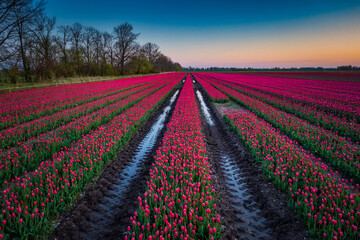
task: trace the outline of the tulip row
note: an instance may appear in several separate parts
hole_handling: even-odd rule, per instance
[[[78,105],[96,100],[102,97],[110,95],[115,94],[124,87],[120,86],[116,89],[101,88],[96,90],[94,89],[84,89],[78,92],[79,95],[73,96],[64,93],[63,95],[56,99],[54,99],[49,96],[44,96],[45,99],[37,99],[33,101],[29,101],[27,102],[19,99],[15,102],[13,106],[8,106],[4,104],[1,114],[1,122],[0,129],[4,129],[10,127],[41,117],[49,115],[65,109],[73,107]]]
[[[98,110],[124,98],[138,91],[145,89],[150,83],[147,83],[140,86],[127,88],[113,95],[101,98],[98,100],[84,104],[79,106],[55,113],[51,115],[47,116],[10,128],[6,129],[0,133],[0,149],[18,146],[25,141],[30,140],[39,135],[75,120],[75,119],[79,117],[84,116]]]
[[[211,183],[211,172],[207,161],[205,145],[201,131],[201,124],[199,116],[199,112],[196,104],[194,91],[190,76],[188,76],[178,100],[171,120],[167,126],[167,130],[162,141],[161,147],[157,151],[154,164],[150,172],[150,178],[147,184],[146,192],[143,196],[138,198],[139,204],[138,210],[133,217],[130,218],[131,224],[128,228],[128,232],[125,239],[220,239],[219,226],[220,219],[219,215],[215,214],[216,202],[214,197],[215,191]]]
[[[294,139],[300,143],[307,149],[313,152],[327,161],[339,170],[347,174],[359,183],[360,181],[360,147],[349,142],[343,137],[339,136],[335,133],[317,126],[311,125],[305,120],[299,118],[293,115],[277,109],[255,98],[250,97],[231,88],[219,84],[218,87],[228,94],[233,100],[251,110],[259,116],[281,130],[291,138]]]
[[[74,202],[76,197],[90,180],[99,173],[104,166],[111,161],[118,149],[124,145],[149,115],[172,91],[179,80],[173,80],[168,84],[152,94],[143,99],[119,115],[114,117],[109,123],[98,128],[85,135],[78,141],[71,144],[70,147],[54,154],[53,158],[41,164],[36,171],[27,174],[23,177],[16,179],[3,193],[0,217],[0,237],[8,239],[20,238],[21,239],[34,239],[38,237],[45,237],[53,227],[52,222],[61,212]]]
[[[238,111],[228,111],[224,116],[251,152],[257,161],[261,163],[264,174],[276,185],[281,189],[288,193],[290,204],[296,208],[298,213],[302,216],[308,227],[312,237],[328,239],[356,239],[360,238],[360,200],[359,185],[353,186],[346,180],[338,178],[328,167],[310,153],[301,148],[296,142],[290,139],[265,121],[259,118],[253,113]]]
[[[217,89],[209,83],[198,77],[196,80],[198,81],[205,91],[206,93],[212,101],[216,102],[220,102],[220,103],[229,101],[229,97],[225,94]]]
[[[283,85],[284,81],[291,82],[289,83],[297,88],[308,88],[316,90],[324,90],[329,91],[331,95],[357,94],[360,90],[360,85],[350,81],[350,79],[356,79],[360,73],[356,72],[300,72],[285,72],[279,73],[275,74],[282,77],[281,78],[277,78],[278,82],[276,85]],[[335,79],[337,78],[340,80],[325,81],[312,80],[310,86],[308,80],[312,79],[313,77],[325,80]],[[360,96],[355,96],[354,100],[356,99],[359,104]],[[341,81],[341,79],[347,79],[348,77],[349,81],[345,80]],[[355,103],[355,100],[350,102]],[[292,74],[295,78],[291,77]],[[341,88],[338,88],[340,84]],[[285,79],[283,78],[287,75]],[[348,101],[351,99],[347,99]],[[285,75],[281,74],[284,73]],[[339,84],[340,81],[342,82]]]
[[[12,179],[16,176],[20,176],[25,173],[36,169],[40,163],[49,158],[62,149],[70,146],[70,144],[80,139],[85,134],[100,127],[104,124],[108,123],[111,119],[120,114],[125,110],[160,88],[169,82],[168,80],[163,80],[152,86],[144,88],[136,93],[128,96],[121,100],[107,106],[88,115],[79,118],[71,122],[60,127],[56,130],[38,137],[32,141],[21,144],[18,148],[7,151],[0,155],[0,177],[1,181],[0,186]]]
[[[319,108],[294,101],[293,100],[277,96],[255,89],[254,89],[237,84],[233,83],[229,83],[221,82],[229,87],[233,88],[239,91],[252,97],[254,97],[274,106],[279,109],[284,110],[301,118],[305,119],[311,123],[325,128],[332,131],[336,132],[342,136],[351,138],[352,141],[356,142],[360,142],[360,125],[357,121],[349,119],[345,117],[340,117],[332,113],[329,113]],[[213,82],[212,80],[208,80],[209,84]]]
[[[24,91],[5,93],[0,95],[0,103],[6,107],[1,111],[8,111],[10,107],[18,106],[19,110],[29,105],[40,107],[40,105],[53,104],[57,102],[64,101],[64,102],[69,101],[73,98],[80,97],[85,94],[93,94],[97,92],[111,92],[115,88],[121,86],[125,86],[130,83],[134,83],[138,82],[140,84],[145,78],[150,79],[154,77],[161,77],[159,76],[150,76],[146,77],[121,79],[112,81],[104,82],[97,82],[77,84],[60,86],[56,87],[48,87],[44,88],[32,89]]]
[[[10,104],[4,103],[0,113],[0,117],[1,121],[0,125],[0,129],[4,129],[10,127],[45,116],[55,113],[59,111],[93,101],[103,97],[115,94],[130,86],[139,85],[160,78],[160,77],[151,76],[149,77],[144,77],[135,81],[130,79],[113,81],[105,83],[92,83],[91,87],[87,88],[81,84],[79,84],[85,88],[74,91],[57,93],[57,88],[51,88],[52,91],[47,91],[35,99],[30,98],[28,100],[16,97],[18,93],[14,93],[14,100],[12,105]],[[79,88],[79,86],[71,85],[75,89]],[[25,93],[30,95],[29,91],[25,91]],[[55,99],[52,95],[56,95]]]
[[[206,73],[206,76],[214,80],[220,80],[240,84],[244,86],[263,91],[278,96],[287,98],[308,105],[317,107],[341,116],[347,117],[350,119],[356,119],[360,124],[360,105],[354,104],[360,102],[355,100],[360,97],[355,93],[351,93],[347,89],[342,102],[336,101],[329,98],[329,93],[338,91],[344,83],[336,83],[337,85],[337,89],[333,89],[326,88],[320,93],[316,95],[308,95],[309,87],[317,82],[315,81],[307,80],[303,81],[302,85],[307,87],[302,89],[300,93],[289,91],[290,87],[296,85],[292,83],[297,81],[295,78],[290,81],[285,81],[284,79],[258,76],[250,76],[230,74],[224,74]],[[359,83],[347,83],[352,85],[355,88],[359,87]],[[274,82],[279,82],[279,86],[283,85],[282,87],[274,86]],[[329,85],[329,82],[323,82],[323,86]]]
[[[254,86],[260,86],[274,89],[287,92],[291,92],[295,94],[299,94],[304,95],[311,98],[322,100],[326,99],[326,101],[344,103],[342,104],[349,105],[360,106],[360,97],[357,93],[360,91],[360,87],[359,83],[353,82],[340,82],[317,81],[311,80],[289,79],[284,78],[264,77],[258,78],[260,77],[251,77],[243,79],[241,76],[240,81],[245,80],[246,83],[250,83]]]

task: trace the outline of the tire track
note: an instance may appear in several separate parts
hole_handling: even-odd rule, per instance
[[[230,131],[220,114],[215,111],[208,98],[205,94],[201,94],[202,90],[196,81],[195,89],[199,106],[201,109],[203,131],[206,138],[208,155],[215,181],[215,187],[219,195],[219,213],[222,218],[223,232],[223,239],[302,239],[306,238],[306,226],[297,220],[295,212],[287,208],[286,197],[261,176],[261,169],[254,162],[249,152],[245,149],[236,135]]]

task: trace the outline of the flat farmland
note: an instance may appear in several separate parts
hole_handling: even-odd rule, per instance
[[[194,72],[190,73],[172,73],[36,89],[0,94],[0,185],[1,191],[0,238],[5,239],[360,239],[360,233],[360,83],[355,80],[359,73],[233,73]]]
[[[339,71],[309,72],[289,72],[283,71],[285,72],[247,72],[239,73],[237,74],[248,75],[266,76],[273,77],[289,78],[296,79],[318,80],[325,81],[335,81],[356,82],[360,82],[360,72],[358,71]]]

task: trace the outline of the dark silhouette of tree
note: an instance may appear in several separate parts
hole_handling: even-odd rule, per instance
[[[114,28],[113,33],[103,32],[91,26],[83,26],[79,23],[75,23],[71,26],[67,25],[56,26],[55,17],[47,16],[44,11],[45,2],[41,0],[0,0],[0,80],[14,82],[19,80],[32,81],[44,81],[58,77],[109,75],[171,71],[180,71],[181,67],[179,63],[174,63],[170,58],[162,54],[158,45],[149,42],[141,46],[136,40],[140,33],[135,33],[132,25],[126,22]]]
[[[143,55],[139,55],[141,56],[133,56],[129,63],[128,63],[126,68],[129,73],[138,74],[146,74],[150,72],[153,66],[153,64]]]
[[[53,30],[55,29],[55,25],[56,21],[55,17],[49,17],[44,14],[39,14],[34,20],[34,25],[31,31],[31,36],[33,40],[33,47],[35,55],[35,71],[40,78],[40,82],[44,78],[51,78],[53,74],[54,76],[55,59],[54,57],[56,53],[56,47],[53,40],[52,35]]]
[[[4,62],[16,54],[20,50],[16,47],[17,39],[19,38],[17,29],[19,25],[23,25],[30,22],[33,17],[38,13],[43,11],[44,3],[43,1],[36,2],[33,0],[0,0],[0,63]]]
[[[32,51],[31,46],[32,42],[31,37],[31,28],[34,22],[35,17],[43,13],[43,8],[45,4],[43,1],[35,2],[31,0],[26,0],[23,4],[17,5],[13,8],[13,15],[15,19],[15,26],[14,28],[18,52],[19,50],[19,55],[22,61],[22,67],[24,72],[25,80],[30,82],[31,78],[30,76],[31,72],[31,63],[28,58],[31,51]]]
[[[154,43],[151,43],[149,42],[143,45],[141,50],[142,52],[151,63],[154,64],[157,59],[161,54],[161,52],[159,50],[159,46]]]
[[[137,47],[135,43],[135,41],[139,34],[137,34],[133,33],[133,27],[132,25],[128,23],[124,23],[114,28],[114,33],[116,53],[119,69],[120,67],[120,72],[123,76],[124,72],[124,67],[127,62],[131,59],[131,57],[134,53]]]
[[[83,35],[83,27],[81,24],[77,23],[74,23],[70,30],[71,35],[70,36],[71,41],[74,52],[75,61],[77,65],[77,73],[79,77],[80,75],[80,61],[81,61],[80,57],[80,53],[81,43]]]
[[[66,67],[68,63],[68,54],[67,47],[70,40],[70,35],[71,27],[67,25],[62,25],[57,27],[57,35],[54,39],[62,55],[61,60],[62,61],[64,62],[65,66]]]

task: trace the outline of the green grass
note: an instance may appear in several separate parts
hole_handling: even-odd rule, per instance
[[[107,76],[85,77],[79,77],[65,78],[55,79],[51,81],[43,82],[39,83],[39,82],[34,83],[20,82],[15,84],[7,83],[0,83],[0,93],[19,91],[38,88],[56,86],[67,85],[72,84],[85,83],[103,81],[108,81],[125,78],[137,77],[141,76],[154,75],[152,74],[133,74],[135,75],[113,76]]]

